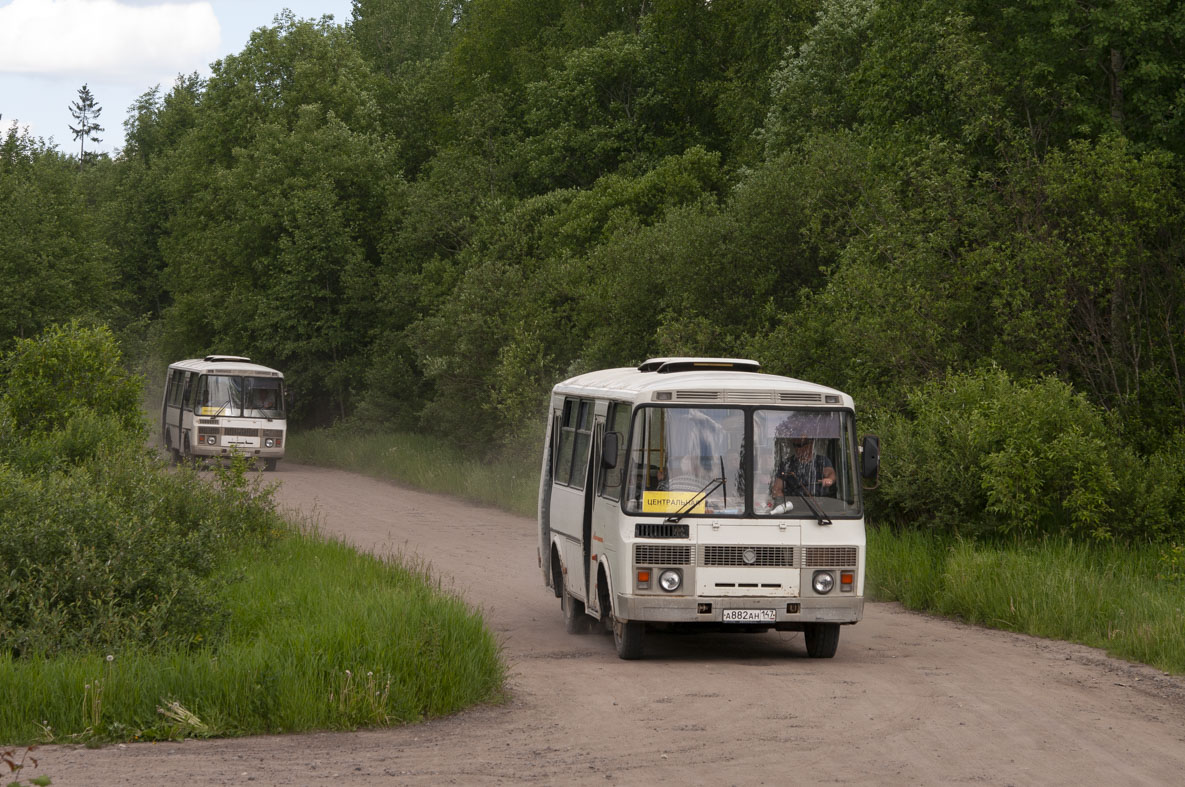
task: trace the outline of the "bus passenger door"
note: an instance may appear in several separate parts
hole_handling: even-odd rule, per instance
[[[584,491],[582,526],[582,537],[584,573],[583,578],[586,603],[592,597],[591,592],[593,572],[593,563],[598,551],[594,547],[593,513],[599,483],[600,469],[601,443],[604,432],[604,416],[596,415],[594,422],[587,466],[587,473]]]
[[[580,568],[589,558],[589,546],[587,542],[588,488],[591,477],[591,465],[594,400],[566,396],[560,417],[558,440],[554,443],[555,459],[549,506],[548,528],[551,534],[551,540],[558,552],[570,592],[581,601],[587,586],[587,567]]]
[[[626,442],[631,412],[630,404],[610,401],[605,417],[598,417],[595,439],[590,460],[593,470],[590,482],[593,487],[588,499],[591,504],[591,531],[592,553],[589,557],[588,599],[586,605],[589,611],[602,616],[608,614],[608,610],[602,610],[597,585],[598,555],[606,565],[613,566],[620,546],[621,496],[625,476]],[[605,457],[605,435],[610,432],[616,433],[616,457]],[[607,466],[604,458],[610,458]],[[610,576],[609,581],[614,582],[615,578]]]

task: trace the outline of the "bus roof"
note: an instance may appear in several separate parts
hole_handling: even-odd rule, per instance
[[[169,368],[212,374],[226,374],[283,377],[283,373],[271,368],[250,362],[249,358],[238,356],[211,355],[200,359],[187,359],[170,364]]]
[[[691,403],[806,405],[854,406],[851,397],[836,389],[784,376],[761,373],[757,362],[742,359],[664,358],[648,360],[640,366],[600,370],[576,376],[555,385],[552,392],[559,394],[598,396],[641,403],[651,401]]]

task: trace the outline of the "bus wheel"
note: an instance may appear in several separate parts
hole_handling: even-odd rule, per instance
[[[643,653],[645,626],[643,621],[626,621],[614,618],[613,629],[615,645],[619,658],[626,660],[640,659]]]
[[[586,613],[584,602],[578,600],[565,588],[561,600],[566,632],[570,634],[580,635],[588,633],[590,620]]]
[[[275,471],[277,466],[277,458],[266,458],[264,464],[264,471]]]
[[[606,579],[603,568],[598,571],[598,580],[596,588],[601,617],[599,621],[601,634],[612,634],[614,627],[614,619],[611,613],[611,604],[609,595],[607,579]]]
[[[830,658],[835,655],[839,641],[840,627],[838,623],[815,623],[804,625],[804,637],[808,654],[811,658]]]

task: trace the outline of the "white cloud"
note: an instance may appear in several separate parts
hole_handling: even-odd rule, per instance
[[[217,54],[220,41],[220,25],[210,2],[160,3],[134,6],[112,0],[15,0],[0,7],[0,71],[37,75],[83,75],[92,79],[133,80],[145,83],[145,76],[202,70]]]

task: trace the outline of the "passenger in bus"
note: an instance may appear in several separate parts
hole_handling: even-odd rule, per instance
[[[698,491],[711,481],[711,475],[705,476],[698,457],[682,456],[672,461],[671,466],[660,471],[660,489],[674,491]]]
[[[255,389],[258,409],[269,410],[275,409],[276,405],[275,393],[274,389]]]
[[[775,499],[791,495],[809,494],[813,496],[835,496],[836,474],[832,463],[826,455],[814,453],[814,438],[793,433],[792,419],[788,419],[777,427],[775,435],[780,438],[789,438],[792,450],[782,458],[775,470],[771,491]]]

